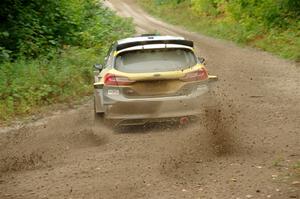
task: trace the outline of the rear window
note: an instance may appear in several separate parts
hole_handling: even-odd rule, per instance
[[[196,58],[194,54],[191,50],[187,49],[182,49],[166,48],[164,49],[149,49],[133,51],[127,51],[122,53],[116,57],[115,66],[116,69],[123,72],[133,73],[156,72],[163,72],[168,71],[183,70],[189,67],[196,65]]]

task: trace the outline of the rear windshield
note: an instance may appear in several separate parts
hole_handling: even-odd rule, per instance
[[[116,57],[115,66],[116,69],[123,72],[135,73],[154,72],[162,72],[169,71],[182,70],[192,66],[196,65],[196,58],[194,54],[191,50],[187,49],[174,49],[166,48],[164,49],[149,49],[133,51],[128,51],[121,54]]]

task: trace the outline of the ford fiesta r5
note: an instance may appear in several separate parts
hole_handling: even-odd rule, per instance
[[[106,57],[104,65],[95,65],[94,100],[95,117],[101,117],[106,120],[113,121],[115,125],[133,125],[142,124],[153,121],[163,121],[172,118],[177,118],[193,116],[200,114],[203,110],[201,101],[205,99],[209,90],[209,82],[217,80],[217,76],[209,76],[205,67],[203,58],[197,58],[194,53],[193,42],[180,37],[166,36],[152,36],[146,35],[120,40],[113,44]]]

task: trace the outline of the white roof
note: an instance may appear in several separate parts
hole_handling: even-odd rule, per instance
[[[183,37],[167,36],[139,36],[137,37],[133,37],[120,40],[116,43],[121,44],[122,44],[134,42],[148,41],[155,40],[184,40],[184,38]]]

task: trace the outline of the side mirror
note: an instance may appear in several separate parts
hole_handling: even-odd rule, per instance
[[[198,57],[198,62],[202,64],[205,64],[205,58],[201,57]]]
[[[94,68],[100,71],[103,69],[103,65],[99,64],[94,64]]]

